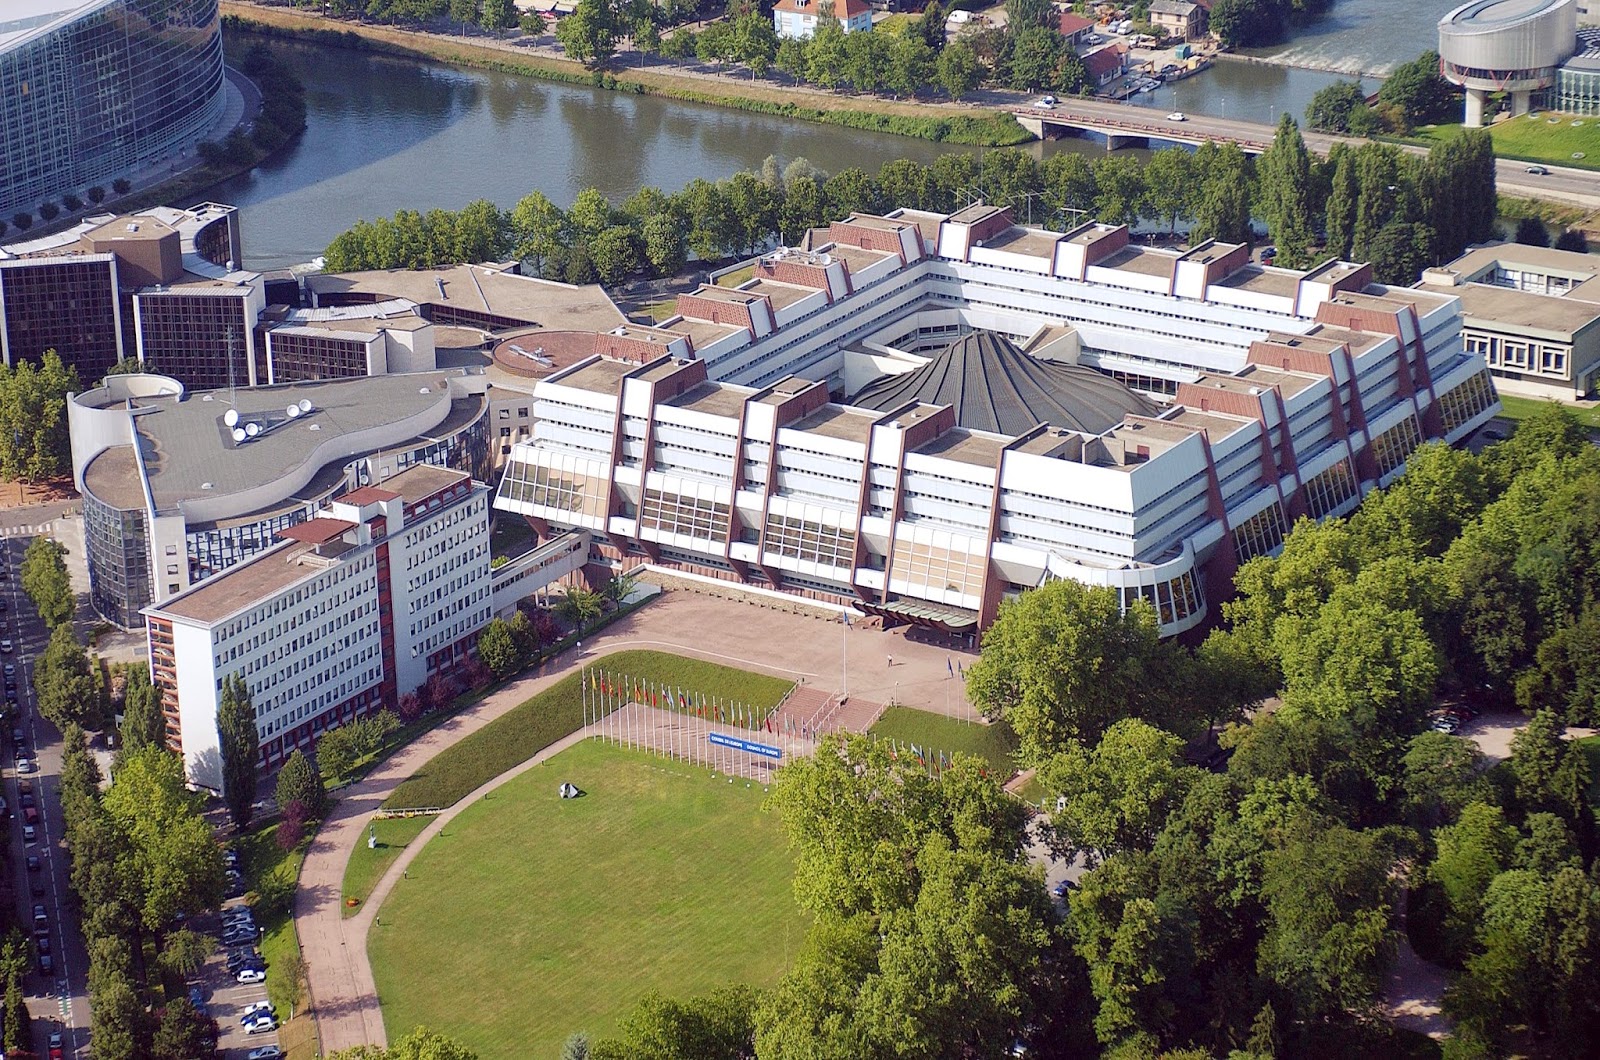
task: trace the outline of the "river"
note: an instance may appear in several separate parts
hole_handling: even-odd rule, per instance
[[[927,162],[950,150],[977,150],[666,99],[314,46],[274,45],[303,81],[307,92],[307,130],[297,142],[255,171],[211,188],[208,197],[239,206],[246,257],[251,268],[266,269],[305,261],[321,253],[331,238],[361,218],[370,219],[402,209],[457,208],[484,197],[507,209],[530,190],[540,190],[564,208],[586,187],[597,187],[618,204],[643,185],[676,191],[698,177],[716,180],[759,165],[768,154],[787,162],[802,155],[829,173],[855,165],[872,170],[895,157]],[[1080,141],[1027,145],[1034,153],[1078,149],[1101,154],[1104,148]]]
[[[405,209],[458,208],[480,197],[507,208],[533,189],[563,206],[591,185],[618,203],[644,184],[675,192],[695,178],[719,179],[758,166],[770,154],[785,162],[802,155],[829,173],[854,165],[872,170],[895,157],[927,162],[948,151],[977,150],[666,99],[317,46],[279,43],[275,48],[307,86],[308,126],[300,140],[255,171],[213,187],[207,196],[239,206],[247,258],[253,268],[266,269],[310,260],[350,224]],[[1331,14],[1304,28],[1293,43],[1259,54],[1269,62],[1221,61],[1201,75],[1135,98],[1142,106],[1272,122],[1286,110],[1300,119],[1314,93],[1342,76],[1332,69],[1384,69],[1435,45],[1434,24],[1449,4],[1442,0],[1405,4],[1392,0],[1337,0]],[[1104,152],[1092,141],[1066,140],[1026,147],[1037,156],[1056,151]],[[1323,65],[1329,70],[1299,68],[1289,62]]]

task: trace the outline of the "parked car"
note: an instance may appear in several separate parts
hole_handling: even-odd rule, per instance
[[[39,873],[42,869],[42,864],[40,858],[36,855],[28,855],[26,858],[26,868],[29,873]]]
[[[268,1045],[251,1050],[247,1055],[246,1060],[278,1060],[284,1055],[280,1045]]]
[[[16,771],[20,774],[30,774],[36,772],[37,766],[33,760],[29,758],[18,758],[16,765]]]
[[[1166,120],[1174,122],[1184,122],[1187,120],[1186,115],[1182,112],[1173,112],[1166,115]]]
[[[46,908],[43,904],[34,904],[32,911],[32,918],[35,924],[48,923],[49,917]]]
[[[1461,725],[1458,719],[1448,715],[1442,715],[1435,718],[1430,726],[1433,731],[1453,735],[1459,732]]]
[[[253,943],[258,936],[259,932],[252,928],[242,928],[238,929],[231,929],[224,933],[221,939],[222,944],[228,946]]]
[[[235,971],[242,966],[261,964],[262,958],[258,951],[252,947],[241,947],[229,950],[226,960],[230,972]]]
[[[205,999],[205,990],[203,986],[197,984],[191,986],[188,992],[188,998],[190,1003],[198,1007],[204,1003]]]
[[[1549,175],[1549,169],[1541,165],[1532,165],[1525,168],[1525,172],[1529,174],[1542,176]]]
[[[42,877],[31,877],[30,884],[30,892],[33,897],[44,897],[46,893],[46,889]]]
[[[23,744],[26,739],[26,735],[20,727],[14,726],[11,730],[11,738],[13,743],[19,745]]]
[[[1045,95],[1038,101],[1037,106],[1044,109],[1049,109],[1055,107],[1058,101],[1053,95]]]
[[[263,1000],[251,1004],[245,1008],[239,1018],[239,1022],[242,1026],[264,1015],[269,1017],[273,1016],[273,1004],[268,1000]]]
[[[63,1060],[64,1056],[64,1048],[63,1037],[61,1033],[57,1032],[51,1034],[48,1040],[48,1052],[49,1060]]]
[[[34,825],[23,825],[23,838],[25,844],[32,844],[36,842],[37,838],[37,831]]]
[[[240,968],[235,977],[236,982],[243,984],[252,984],[264,982],[265,978],[265,970],[253,967]]]
[[[270,1015],[263,1015],[243,1025],[246,1035],[252,1035],[277,1031],[277,1021]]]
[[[14,646],[13,642],[10,638],[0,639],[0,653],[11,654],[14,650]]]
[[[53,959],[50,955],[44,954],[40,954],[37,960],[37,965],[39,973],[42,977],[48,978],[53,976]]]

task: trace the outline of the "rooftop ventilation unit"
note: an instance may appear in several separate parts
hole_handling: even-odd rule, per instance
[[[242,414],[235,408],[228,409],[222,417],[222,422],[236,446],[253,441],[293,420],[306,416],[314,407],[309,400],[303,399],[298,402],[287,405],[283,411],[276,411]]]

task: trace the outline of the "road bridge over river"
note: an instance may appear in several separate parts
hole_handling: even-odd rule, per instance
[[[1021,125],[1044,140],[1088,133],[1104,138],[1110,148],[1168,143],[1196,145],[1209,141],[1238,143],[1247,153],[1258,154],[1269,146],[1275,131],[1269,124],[1200,114],[1186,114],[1184,121],[1170,120],[1164,111],[1101,99],[1063,99],[1052,107],[1026,106],[1008,108]],[[1554,166],[1545,167],[1547,174],[1531,173],[1527,162],[1503,159],[1497,162],[1497,187],[1500,192],[1516,196],[1547,199],[1594,209],[1600,208],[1600,172]],[[1336,141],[1356,146],[1366,142],[1359,138],[1302,130],[1308,149],[1325,156]],[[1426,149],[1413,145],[1399,145],[1407,153],[1426,154]]]

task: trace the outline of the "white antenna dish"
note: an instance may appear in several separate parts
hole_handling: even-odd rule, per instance
[[[253,438],[257,436],[261,433],[261,425],[256,422],[249,422],[244,429],[248,437]]]
[[[296,418],[301,414],[297,404],[292,403],[287,406],[285,411],[288,418],[292,419]]]
[[[231,432],[232,439],[236,443],[240,443],[244,442],[247,436],[245,430],[241,428],[234,427]]]
[[[312,402],[308,399],[303,398],[296,404],[301,414],[312,412],[313,407]]]
[[[239,420],[239,414],[237,409],[231,408],[225,412],[223,419],[225,425],[230,428],[237,427]]]

